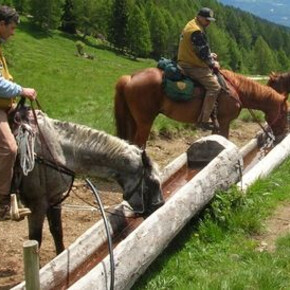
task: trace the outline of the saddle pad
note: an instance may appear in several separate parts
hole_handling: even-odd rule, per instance
[[[165,94],[172,100],[175,101],[179,102],[188,101],[192,99],[194,94],[194,84],[190,79],[186,78],[179,81],[173,81],[167,78],[163,78],[163,86]]]

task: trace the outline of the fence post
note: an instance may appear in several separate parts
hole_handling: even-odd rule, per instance
[[[34,240],[28,240],[23,243],[24,266],[25,275],[26,287],[24,287],[28,290],[40,290],[39,268],[38,244],[38,242]]]

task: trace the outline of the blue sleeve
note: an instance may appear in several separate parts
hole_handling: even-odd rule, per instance
[[[22,87],[15,83],[5,79],[6,78],[0,77],[0,97],[3,98],[11,98],[15,97],[21,93],[22,89]]]

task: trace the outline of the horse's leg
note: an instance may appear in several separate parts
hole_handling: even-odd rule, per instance
[[[225,120],[226,119],[222,120],[219,120],[219,130],[218,134],[228,139],[229,135],[230,120]]]
[[[31,209],[32,212],[30,216],[29,214],[28,220],[29,230],[29,239],[38,241],[39,245],[39,249],[41,247],[42,239],[42,235],[43,225],[45,217],[45,211],[40,209],[39,207],[38,209],[34,208],[36,209]]]
[[[61,207],[59,206],[55,206],[57,207],[50,207],[47,212],[47,216],[49,224],[50,231],[53,237],[55,244],[56,249],[56,253],[59,254],[65,249],[63,241],[63,233],[61,217]]]
[[[132,116],[128,114],[126,122],[126,132],[127,136],[126,140],[130,142],[131,143],[135,144],[134,140],[136,133],[137,128],[136,123]]]
[[[147,123],[137,124],[137,128],[136,133],[134,139],[134,144],[135,144],[141,148],[146,148],[146,143],[149,137],[150,131],[153,123],[153,119],[152,121],[148,121]]]

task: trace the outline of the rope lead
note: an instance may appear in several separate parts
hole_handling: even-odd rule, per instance
[[[35,133],[34,133],[32,128],[27,124],[22,123],[19,127],[17,137],[16,135],[16,140],[18,148],[18,152],[20,157],[20,165],[23,171],[23,173],[26,177],[33,169],[35,164],[35,156],[34,152],[35,142]]]

